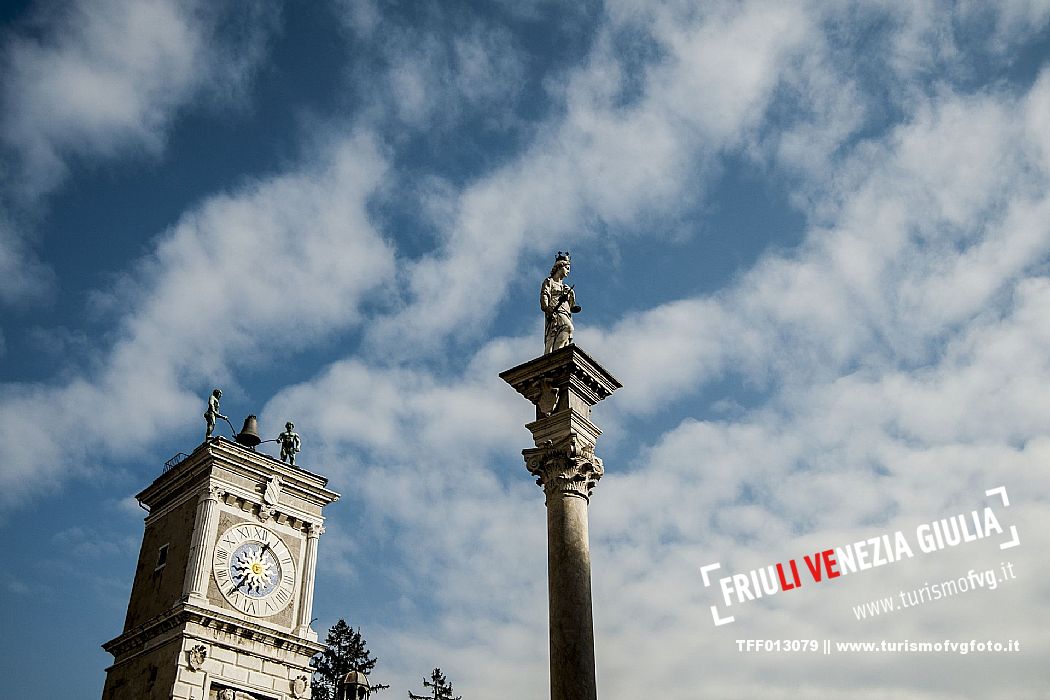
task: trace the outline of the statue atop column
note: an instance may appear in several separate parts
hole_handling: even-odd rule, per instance
[[[544,341],[545,345],[544,354],[549,354],[554,351],[573,343],[573,328],[572,314],[583,310],[576,303],[574,288],[564,282],[570,271],[571,260],[569,252],[559,251],[549,277],[545,279],[541,287],[540,306],[545,315]]]
[[[551,700],[597,700],[592,605],[588,510],[592,492],[606,470],[602,460],[595,455],[596,441],[603,431],[592,421],[591,408],[621,387],[619,381],[572,341],[570,317],[575,301],[559,288],[568,272],[568,254],[558,254],[565,257],[564,266],[560,257],[543,289],[544,302],[566,296],[548,315],[547,353],[501,373],[500,377],[536,407],[536,419],[526,424],[535,446],[522,451],[526,468],[543,489],[547,515],[547,564],[549,613]],[[568,323],[568,329],[560,326],[551,335],[550,325]]]

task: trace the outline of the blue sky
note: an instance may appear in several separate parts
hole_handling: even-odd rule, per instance
[[[99,697],[109,658],[98,645],[120,633],[144,516],[132,499],[174,454],[199,444],[205,396],[218,385],[231,420],[256,412],[266,433],[293,419],[305,442],[300,461],[341,493],[321,542],[315,611],[319,633],[342,617],[362,629],[379,661],[374,676],[399,696],[439,665],[466,698],[545,698],[547,657],[543,496],[522,467],[530,407],[496,376],[543,350],[537,292],[557,250],[570,249],[580,304],[577,341],[625,384],[596,414],[607,473],[591,501],[591,528],[599,688],[604,697],[849,698],[1038,698],[1046,686],[1047,535],[1050,384],[1050,4],[1043,2],[583,2],[400,3],[359,0],[283,3],[83,0],[7,4],[0,15],[0,445],[0,534],[9,564],[0,576],[3,676],[19,698]],[[736,572],[983,507],[987,488],[1006,485],[1022,545],[1006,552],[989,539],[754,603],[731,626],[713,627],[699,566],[715,561]],[[1020,639],[1023,652],[1011,655],[784,656],[739,653],[735,638],[859,640]],[[857,603],[995,566],[1009,558],[1020,576],[996,589],[860,622],[850,610]]]

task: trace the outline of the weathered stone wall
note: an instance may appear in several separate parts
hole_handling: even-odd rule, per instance
[[[146,526],[135,575],[135,580],[125,622],[125,630],[135,627],[149,619],[164,612],[177,603],[182,596],[197,505],[197,498],[191,498]],[[160,547],[168,543],[167,562],[163,567],[157,568],[157,558]]]
[[[101,700],[167,700],[172,697],[171,690],[176,682],[178,659],[181,648],[178,638],[176,638],[133,657],[114,667],[109,671]]]
[[[253,698],[280,698],[290,700],[295,697],[293,685],[296,678],[304,677],[304,691],[297,697],[301,700],[309,697],[309,656],[293,652],[287,649],[276,649],[262,641],[248,640],[213,629],[190,626],[188,632],[201,635],[204,639],[186,637],[184,641],[185,650],[173,698],[202,698],[206,683],[210,698],[216,698],[218,689],[226,687],[248,694]],[[189,650],[198,643],[207,646],[207,659],[199,670],[195,671],[188,667]],[[196,695],[187,694],[190,689],[197,689]]]

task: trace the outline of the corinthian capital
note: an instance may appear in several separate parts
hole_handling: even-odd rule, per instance
[[[225,495],[225,491],[220,485],[209,483],[202,488],[199,493],[201,502],[206,500],[215,501],[220,500]]]
[[[573,433],[558,441],[547,440],[541,447],[523,450],[527,470],[537,478],[537,484],[543,487],[547,498],[563,494],[580,496],[588,500],[594,488],[604,473],[602,461],[594,454],[594,443],[586,440],[576,433]]]

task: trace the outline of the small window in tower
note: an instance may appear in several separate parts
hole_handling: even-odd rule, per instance
[[[165,566],[167,561],[169,544],[166,543],[160,547],[158,551],[157,562],[155,569],[155,571],[159,570]]]

